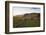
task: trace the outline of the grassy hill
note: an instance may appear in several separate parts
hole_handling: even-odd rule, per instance
[[[28,14],[21,15],[13,16],[13,26],[14,28],[23,27],[40,27],[40,13],[26,13]]]

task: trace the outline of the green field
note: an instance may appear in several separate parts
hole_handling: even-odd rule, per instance
[[[40,27],[40,14],[38,13],[39,14],[34,13],[32,14],[30,16],[30,13],[27,17],[27,15],[25,16],[21,15],[15,16],[13,16],[13,28],[24,27]]]

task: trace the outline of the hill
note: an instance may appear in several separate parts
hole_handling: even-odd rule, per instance
[[[13,16],[13,25],[14,29],[16,27],[39,27],[40,25],[40,13],[27,13],[23,15],[21,15]]]

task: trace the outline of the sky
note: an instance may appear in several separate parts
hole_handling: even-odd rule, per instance
[[[40,8],[32,7],[19,7],[15,6],[15,8],[14,6],[12,10],[13,12],[13,16],[20,15],[22,15],[26,13],[40,13]]]

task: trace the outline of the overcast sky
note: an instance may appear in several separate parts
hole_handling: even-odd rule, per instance
[[[20,15],[22,15],[26,13],[40,13],[40,8],[32,7],[13,7],[12,12],[13,10],[13,16]]]

